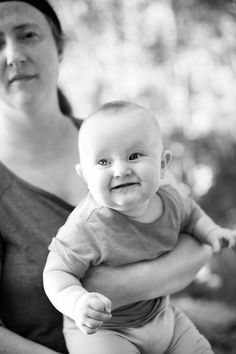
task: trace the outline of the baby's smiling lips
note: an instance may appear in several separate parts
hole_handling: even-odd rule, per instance
[[[118,184],[112,187],[111,190],[117,190],[130,187],[135,185],[139,185],[139,183],[137,182],[126,182],[128,183],[124,183]]]

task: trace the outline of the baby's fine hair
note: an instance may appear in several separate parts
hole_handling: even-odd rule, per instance
[[[143,107],[133,102],[129,101],[119,100],[114,100],[116,101],[111,101],[106,103],[102,105],[94,112],[90,115],[89,116],[89,117],[94,115],[98,113],[103,113],[101,112],[108,113],[113,112],[118,113],[124,111],[134,110],[139,109],[146,111],[147,110]]]
[[[159,124],[157,120],[154,115],[149,112],[146,108],[136,103],[131,101],[119,100],[115,100],[103,104],[95,111],[91,113],[88,117],[89,118],[95,116],[100,113],[120,113],[135,110],[140,110],[142,111],[153,120],[154,124],[160,133],[160,129]]]
[[[112,115],[118,113],[116,114],[132,111],[143,111],[144,114],[152,120],[153,124],[153,129],[156,129],[158,138],[157,138],[163,145],[162,138],[160,128],[157,120],[154,115],[149,112],[146,108],[131,101],[119,100],[115,100],[103,104],[96,110],[89,115],[84,121],[80,128],[79,133],[79,137],[78,141],[80,154],[81,154],[83,144],[88,142],[86,134],[86,129],[89,125],[89,129],[93,129],[89,123],[91,122],[96,122],[97,115],[102,114]]]

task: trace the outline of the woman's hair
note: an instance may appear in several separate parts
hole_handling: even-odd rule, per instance
[[[58,53],[58,55],[62,55],[64,50],[65,41],[65,37],[60,24],[59,28],[58,25],[52,20],[53,19],[47,15],[49,14],[44,14],[50,26],[52,32],[53,38],[54,38]],[[67,116],[73,116],[72,107],[68,99],[61,88],[59,86],[57,90],[58,97],[58,101],[60,110],[63,114]]]
[[[45,15],[45,16],[50,26],[52,32],[53,38],[54,38],[58,53],[58,55],[62,55],[64,50],[65,41],[65,37],[60,24],[59,28],[58,25],[52,20],[53,19],[46,14]],[[67,116],[73,116],[72,107],[68,99],[61,88],[59,86],[57,90],[58,97],[58,101],[60,110],[63,114]]]
[[[73,116],[73,110],[71,105],[68,99],[65,95],[62,89],[58,87],[57,91],[58,97],[59,107],[61,112],[65,115],[71,117]]]
[[[65,36],[62,30],[59,30],[58,25],[57,27],[53,21],[52,21],[51,17],[50,17],[46,14],[44,14],[50,26],[52,33],[54,39],[56,44],[57,50],[59,55],[62,55],[64,50],[65,38]]]
[[[51,28],[52,34],[55,41],[56,47],[57,47],[58,55],[62,55],[64,50],[65,41],[65,37],[63,32],[60,26],[60,30],[56,25],[49,16],[45,14],[45,16]],[[57,91],[58,95],[58,99],[60,111],[65,115],[68,116],[73,116],[72,107],[68,99],[65,95],[61,88],[58,87]]]

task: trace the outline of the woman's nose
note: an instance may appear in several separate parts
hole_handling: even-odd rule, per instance
[[[5,55],[6,64],[7,66],[18,67],[24,65],[26,61],[26,56],[24,53],[24,51],[20,44],[19,44],[14,40],[7,40],[5,46],[5,51],[4,49]]]

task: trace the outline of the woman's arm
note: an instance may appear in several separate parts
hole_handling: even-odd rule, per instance
[[[0,354],[60,354],[52,350],[41,345],[26,339],[22,337],[15,333],[14,333],[7,329],[2,326],[0,326]]]
[[[211,255],[211,247],[201,244],[195,239],[188,235],[181,235],[177,245],[173,250],[152,261],[142,262],[115,268],[111,268],[106,266],[101,266],[90,269],[83,282],[84,287],[89,291],[94,291],[99,292],[111,299],[113,308],[116,308],[137,301],[152,299],[161,296],[174,293],[181,290],[189,284],[203,265],[208,261]]]

